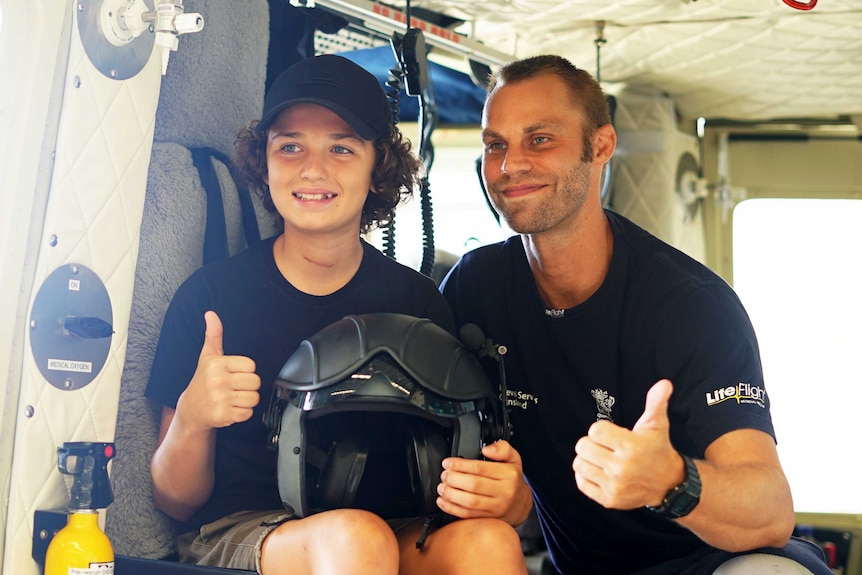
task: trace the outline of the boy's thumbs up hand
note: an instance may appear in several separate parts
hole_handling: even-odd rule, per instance
[[[248,357],[224,355],[223,344],[224,328],[218,315],[211,310],[205,313],[206,331],[196,371],[190,383],[179,399],[177,407],[177,415],[196,427],[203,429],[223,427],[247,420],[252,416],[254,407],[259,403],[260,378],[255,372],[255,362]]]
[[[201,351],[200,358],[223,356],[223,327],[219,317],[215,312],[209,311],[205,315],[206,329],[204,342]]]

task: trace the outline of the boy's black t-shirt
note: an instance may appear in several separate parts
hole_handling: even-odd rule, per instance
[[[269,238],[232,257],[214,262],[195,272],[177,291],[166,313],[146,392],[146,397],[173,409],[195,372],[205,333],[204,313],[211,309],[219,315],[224,327],[224,354],[251,357],[261,380],[260,401],[249,420],[217,430],[214,491],[208,502],[189,520],[180,525],[181,532],[191,531],[230,513],[243,510],[276,510],[283,507],[279,496],[276,470],[277,452],[267,447],[268,431],[261,418],[269,405],[273,384],[281,368],[302,340],[349,314],[393,312],[428,318],[450,331],[454,331],[451,313],[432,280],[386,256],[365,242],[363,259],[359,269],[349,283],[335,293],[324,296],[313,296],[297,290],[279,272],[273,256],[273,238]]]

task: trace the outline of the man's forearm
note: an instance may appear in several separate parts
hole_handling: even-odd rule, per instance
[[[733,552],[750,550],[761,547],[780,547],[787,543],[795,524],[791,493],[785,477],[780,467],[768,463],[746,462],[722,466],[699,460],[697,464],[703,487],[700,501],[691,513],[678,521],[707,543],[717,548]]]

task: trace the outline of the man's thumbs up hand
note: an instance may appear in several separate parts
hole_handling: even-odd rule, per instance
[[[211,310],[205,313],[206,330],[196,370],[192,379],[178,401],[176,417],[181,417],[188,423],[199,429],[208,429],[223,427],[247,420],[252,416],[254,407],[259,403],[260,378],[255,372],[255,362],[248,357],[224,355],[223,344],[224,328],[218,315]]]
[[[666,379],[662,379],[652,386],[648,392],[646,398],[646,405],[643,413],[633,427],[634,433],[669,433],[668,404],[673,391],[672,383]]]
[[[644,411],[631,430],[604,420],[592,424],[586,436],[581,438],[575,445],[575,457],[572,465],[578,487],[586,495],[607,508],[620,509],[632,509],[649,505],[659,505],[668,490],[667,485],[674,485],[682,480],[682,459],[671,445],[669,433],[668,404],[673,391],[671,381],[664,379],[654,384],[647,394]]]

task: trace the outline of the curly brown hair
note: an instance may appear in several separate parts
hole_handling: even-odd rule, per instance
[[[371,179],[372,187],[363,207],[360,225],[360,234],[389,223],[393,217],[396,207],[411,196],[421,177],[422,163],[413,153],[410,141],[405,139],[399,129],[393,123],[387,135],[374,141],[375,161]],[[269,212],[277,214],[268,184],[264,181],[267,174],[266,152],[267,132],[255,130],[259,121],[255,120],[239,130],[234,143],[232,161],[238,177],[251,189],[259,194],[265,207]]]

